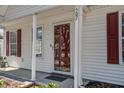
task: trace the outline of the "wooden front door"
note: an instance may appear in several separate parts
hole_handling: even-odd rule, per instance
[[[55,25],[54,27],[54,69],[55,71],[70,72],[70,23],[68,23],[66,24]]]

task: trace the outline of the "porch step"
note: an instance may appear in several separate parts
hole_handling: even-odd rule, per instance
[[[3,76],[8,77],[6,78],[10,78],[21,82],[29,81],[27,82],[34,82],[32,81],[27,79],[21,78],[20,78],[17,76],[11,74],[5,73],[1,71],[0,70],[0,75]]]

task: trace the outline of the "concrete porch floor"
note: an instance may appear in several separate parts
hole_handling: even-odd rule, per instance
[[[48,79],[44,78],[50,75],[50,73],[48,73],[37,71],[36,74],[36,83],[39,84],[46,84],[51,82],[55,83],[61,88],[72,88],[74,86],[74,82],[73,78],[68,77],[67,79],[61,82],[53,80]],[[22,80],[20,79],[25,80],[31,80],[31,70],[19,68],[9,67],[5,68],[0,68],[0,75],[2,75],[2,73],[7,75],[5,76],[11,76],[15,78],[13,79],[17,79],[20,80],[18,79]]]

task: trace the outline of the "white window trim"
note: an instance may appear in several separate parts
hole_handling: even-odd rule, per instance
[[[42,25],[38,25],[37,28],[42,27],[42,50],[41,50],[42,56],[36,56],[37,58],[43,58],[43,54],[44,54],[43,48],[44,49],[44,26]],[[36,53],[36,55],[38,54]],[[37,38],[37,37],[36,38]],[[37,40],[37,39],[36,39]]]
[[[17,56],[17,31],[15,30],[11,31],[8,32],[11,33],[12,32],[16,33],[16,55],[11,55],[11,44],[10,41],[11,43],[10,39],[11,38],[9,33],[9,36],[9,55],[12,56]]]

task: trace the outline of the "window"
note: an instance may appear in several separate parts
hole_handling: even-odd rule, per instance
[[[42,39],[43,35],[42,37],[43,34],[42,27],[38,27],[37,29],[36,36],[36,55],[37,57],[41,57],[42,55]]]
[[[10,55],[16,56],[17,49],[17,45],[16,40],[17,42],[16,33],[17,32],[10,32]]]
[[[122,27],[121,37],[122,49],[122,62],[124,62],[124,13],[122,13],[122,25],[121,29]]]
[[[124,12],[122,11],[120,11],[119,14],[119,30],[120,28],[119,35],[119,54],[120,64],[124,64]]]
[[[0,56],[4,55],[3,54],[3,46],[4,34],[4,28],[0,28],[0,43],[1,41],[0,46]]]

